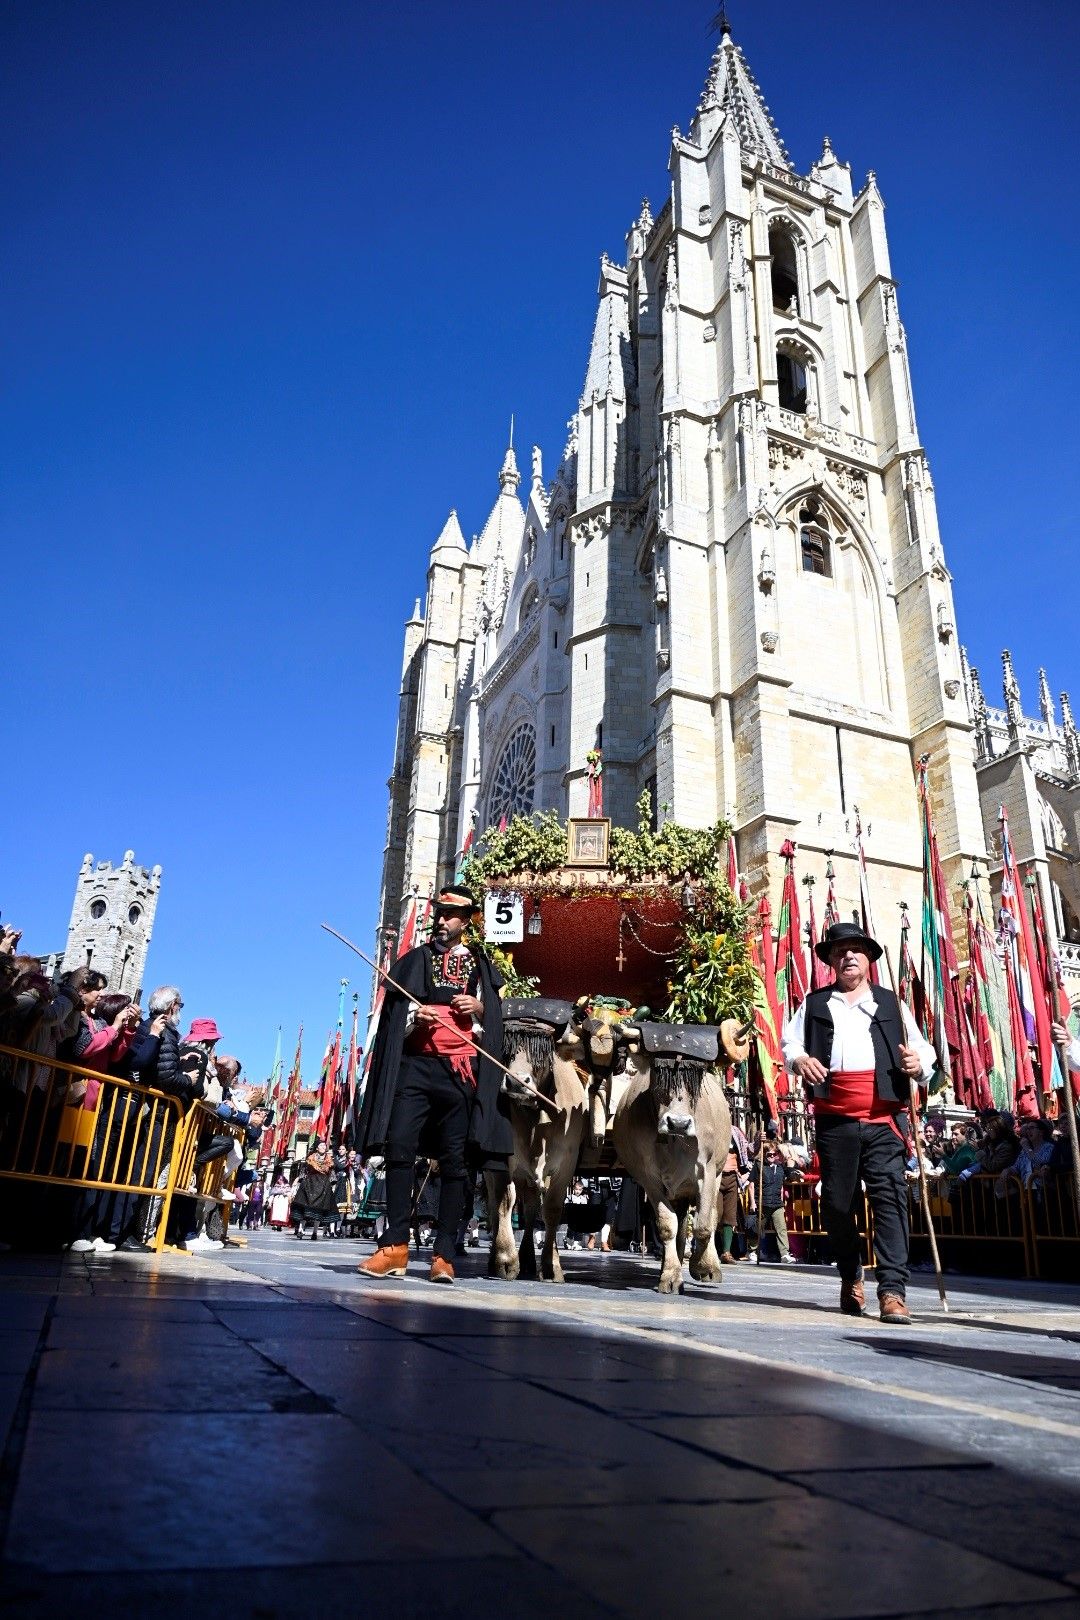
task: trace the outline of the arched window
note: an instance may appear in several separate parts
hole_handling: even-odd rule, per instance
[[[515,815],[528,815],[533,811],[535,788],[536,747],[535,733],[531,725],[527,722],[519,726],[511,735],[504,746],[494,770],[488,805],[487,825],[497,827],[504,817],[508,820]]]
[[[807,409],[807,371],[805,365],[786,349],[780,348],[777,352],[777,379],[779,404],[784,409],[804,415]]]
[[[781,225],[776,225],[769,231],[769,249],[771,257],[771,279],[774,310],[799,314],[799,295],[797,261],[795,242],[789,230]]]
[[[534,582],[528,586],[523,597],[518,618],[518,629],[522,628],[528,619],[538,607],[540,598],[539,586]]]
[[[799,512],[799,527],[801,568],[805,572],[825,577],[832,577],[831,544],[827,522],[816,499],[810,498]]]

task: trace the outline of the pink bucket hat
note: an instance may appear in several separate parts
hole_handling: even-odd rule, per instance
[[[218,1042],[222,1037],[214,1019],[210,1018],[197,1018],[192,1021],[190,1030],[185,1038],[188,1043],[203,1042]]]

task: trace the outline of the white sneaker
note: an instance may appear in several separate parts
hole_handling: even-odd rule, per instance
[[[229,1190],[222,1188],[218,1196],[220,1201],[231,1202],[235,1201],[235,1194]]]
[[[79,1239],[72,1242],[69,1247],[69,1252],[78,1253],[84,1253],[93,1251],[95,1247],[94,1241],[86,1239]]]
[[[91,1247],[97,1252],[104,1253],[109,1253],[114,1252],[116,1248],[116,1244],[98,1237],[94,1237]]]
[[[782,1257],[782,1264],[787,1265],[794,1265],[798,1264],[796,1257],[790,1254],[788,1254]]]
[[[192,1252],[206,1252],[219,1250],[224,1248],[224,1243],[210,1239],[205,1234],[201,1234],[185,1242],[185,1247]]]

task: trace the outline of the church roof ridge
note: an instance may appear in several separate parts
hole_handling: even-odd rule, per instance
[[[711,109],[717,109],[732,119],[741,147],[764,158],[770,163],[791,170],[793,165],[775,121],[741,48],[732,39],[726,14],[721,12],[719,23],[721,38],[712,59],[704,88],[696,110],[699,115]]]

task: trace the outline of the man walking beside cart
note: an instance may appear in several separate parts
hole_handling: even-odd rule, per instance
[[[363,1275],[376,1278],[406,1274],[414,1165],[419,1152],[438,1158],[440,1172],[438,1215],[430,1279],[442,1283],[454,1282],[453,1256],[466,1188],[466,1149],[479,1163],[509,1156],[514,1141],[507,1109],[500,1101],[501,1074],[496,1065],[502,1054],[501,978],[481,949],[472,950],[462,938],[474,911],[471,895],[460,889],[443,889],[435,903],[432,940],[405,953],[394,965],[394,984],[388,984],[358,1129],[358,1147],[361,1154],[385,1153],[387,1221],[380,1248],[358,1267]]]
[[[830,927],[814,951],[835,973],[834,985],[811,992],[783,1028],[782,1046],[785,1065],[801,1079],[813,1103],[822,1182],[821,1211],[841,1280],[840,1310],[848,1315],[864,1315],[865,1295],[855,1210],[862,1181],[873,1216],[876,1278],[881,1321],[895,1325],[911,1321],[905,1301],[908,1276],[909,1226],[905,1177],[910,1081],[927,1082],[936,1064],[934,1049],[917,1030],[910,1013],[891,990],[870,980],[870,964],[882,955],[882,947],[856,923],[839,923]]]

